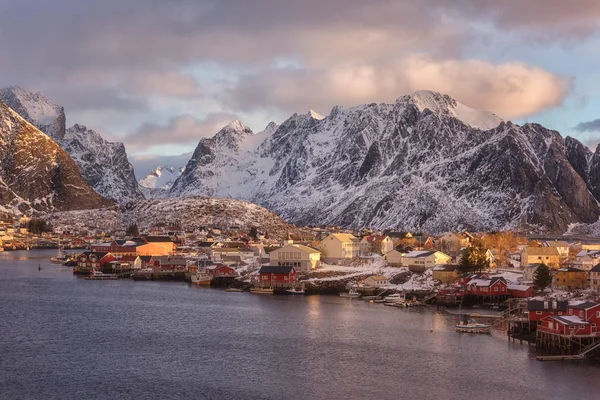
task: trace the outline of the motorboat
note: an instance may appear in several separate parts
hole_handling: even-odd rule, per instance
[[[191,275],[190,279],[192,284],[203,286],[210,286],[213,277],[209,274],[204,271],[198,270],[200,271],[196,271],[196,273]]]
[[[84,279],[91,280],[117,280],[119,275],[115,274],[106,274],[100,271],[94,270],[92,270],[89,276]]]
[[[456,332],[477,333],[489,334],[491,330],[491,325],[487,324],[478,323],[475,319],[471,319],[466,322],[462,322],[456,325]]]
[[[343,292],[339,293],[339,296],[344,298],[348,298],[355,299],[360,298],[361,294],[355,289],[350,289],[349,292]]]
[[[304,288],[297,288],[293,287],[291,288],[286,290],[285,292],[288,294],[300,295],[304,295],[305,293],[305,292]]]
[[[263,287],[258,286],[250,288],[250,292],[252,293],[259,294],[273,294],[274,292],[274,288],[272,287]]]

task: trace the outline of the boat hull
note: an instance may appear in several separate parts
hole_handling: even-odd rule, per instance
[[[250,291],[251,293],[258,294],[272,294],[274,293],[274,289],[272,288],[251,288]]]
[[[492,331],[491,330],[490,326],[472,326],[460,325],[456,325],[456,332],[469,333],[484,334],[488,334]]]

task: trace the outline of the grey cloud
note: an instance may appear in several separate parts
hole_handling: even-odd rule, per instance
[[[137,179],[141,179],[158,166],[161,165],[171,166],[176,168],[181,167],[185,167],[192,155],[192,152],[179,155],[168,156],[154,155],[138,155],[130,156],[129,159],[134,168]]]
[[[600,119],[594,119],[596,120],[581,122],[574,127],[574,130],[578,132],[596,132],[600,133]]]
[[[202,138],[211,137],[219,131],[224,126],[233,120],[237,119],[235,115],[223,113],[214,113],[209,115],[204,119],[200,120],[188,115],[182,115],[171,118],[166,124],[160,124],[148,123],[144,124],[133,134],[124,139],[127,148],[138,151],[147,149],[157,145],[172,144],[194,144]]]

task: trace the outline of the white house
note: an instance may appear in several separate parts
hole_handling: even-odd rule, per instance
[[[292,243],[277,249],[270,251],[269,256],[270,266],[292,266],[297,271],[310,271],[318,268],[320,264],[321,254],[318,250],[302,245],[294,244]]]
[[[334,233],[329,235],[321,241],[320,246],[322,253],[322,258],[326,263],[333,264],[344,264],[348,263],[353,259],[359,256],[360,250],[360,240],[351,234]]]
[[[380,287],[387,286],[389,283],[388,279],[385,276],[379,275],[368,276],[364,281],[364,285],[368,287],[376,287],[374,288]]]
[[[421,272],[427,269],[431,269],[440,264],[448,264],[452,258],[446,254],[439,251],[412,251],[405,254],[402,258],[402,265],[407,267],[414,272]]]

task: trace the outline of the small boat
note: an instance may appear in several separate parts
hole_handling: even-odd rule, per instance
[[[462,322],[456,325],[456,332],[479,333],[483,333],[487,334],[490,333],[491,325],[479,323],[471,318],[468,322]]]
[[[66,256],[62,254],[62,249],[60,243],[60,238],[58,241],[58,247],[57,256],[55,257],[51,257],[50,262],[54,264],[64,264],[69,260]]]
[[[304,295],[305,293],[305,292],[304,288],[300,288],[298,289],[294,287],[291,288],[286,290],[285,292],[288,294],[300,295]]]
[[[100,271],[92,270],[89,276],[84,279],[89,280],[117,280],[119,275],[115,274],[106,274]]]
[[[212,281],[212,275],[209,274],[203,271],[197,271],[196,273],[191,275],[191,283],[197,285],[206,286],[210,286],[210,285]]]
[[[399,293],[395,293],[384,297],[385,302],[388,302],[393,303],[402,301],[402,302],[406,301],[405,296],[405,295]]]
[[[350,291],[348,292],[343,292],[339,293],[339,296],[344,298],[348,298],[355,299],[360,298],[361,294],[355,289],[350,289]]]
[[[243,290],[239,288],[227,288],[223,290],[226,292],[243,292]]]
[[[251,293],[260,294],[273,294],[274,290],[272,287],[254,287],[250,288],[250,290]]]
[[[405,308],[409,307],[407,302],[402,301],[398,301],[396,302],[385,302],[384,304],[385,306],[401,308]]]
[[[368,301],[382,300],[380,296],[363,296],[362,295],[361,300]]]

